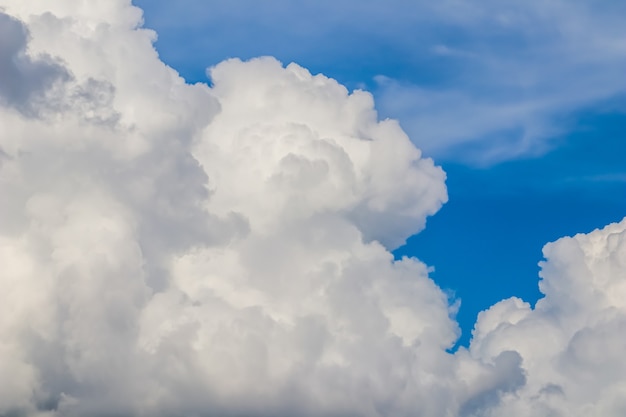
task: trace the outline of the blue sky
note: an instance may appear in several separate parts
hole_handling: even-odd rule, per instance
[[[470,2],[448,1],[432,3],[397,0],[391,1],[300,2],[273,0],[260,3],[245,0],[211,3],[194,0],[176,2],[140,0],[133,2],[144,10],[145,26],[158,32],[157,49],[162,59],[190,82],[207,82],[206,69],[231,56],[245,59],[270,54],[285,63],[295,62],[315,73],[324,73],[351,89],[362,88],[373,93],[380,117],[397,118],[417,146],[446,170],[449,201],[428,223],[426,229],[395,251],[396,256],[415,256],[435,268],[432,275],[437,283],[463,300],[458,316],[463,333],[459,343],[466,346],[478,312],[513,294],[533,303],[540,297],[537,284],[542,245],[563,236],[589,231],[622,218],[626,213],[626,66],[625,30],[620,24],[626,5],[620,1],[586,2]]]

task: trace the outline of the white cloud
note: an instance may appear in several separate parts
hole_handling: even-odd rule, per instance
[[[252,61],[244,65],[238,60],[227,61],[212,69],[213,91],[221,106],[221,111],[204,132],[205,141],[196,146],[196,155],[209,176],[209,187],[215,187],[210,203],[211,210],[223,214],[232,211],[242,213],[256,228],[273,229],[290,222],[299,223],[313,217],[339,216],[351,224],[356,224],[367,240],[376,239],[391,247],[397,246],[413,233],[423,227],[426,215],[434,213],[447,198],[443,170],[435,167],[430,159],[424,159],[395,121],[389,120],[378,122],[371,95],[360,90],[351,94],[342,86],[322,75],[312,76],[304,69],[292,63],[285,70],[275,59],[265,58]]]
[[[623,375],[617,333],[624,324],[623,286],[625,222],[596,233],[547,246],[542,287],[547,297],[533,310],[519,300],[504,301],[481,315],[471,349],[447,354],[458,333],[450,301],[428,276],[428,268],[416,259],[394,260],[389,250],[421,227],[446,199],[443,171],[421,156],[395,121],[378,121],[369,93],[350,93],[335,81],[292,64],[285,67],[272,58],[224,62],[211,69],[213,86],[189,85],[159,60],[152,46],[153,33],[139,28],[141,14],[125,2],[97,2],[83,7],[67,0],[48,4],[2,1],[14,27],[28,29],[30,38],[17,35],[6,50],[24,50],[17,78],[31,84],[40,79],[24,77],[45,53],[63,79],[36,87],[39,100],[28,100],[34,112],[26,114],[7,99],[1,106],[0,225],[0,374],[0,416],[311,415],[487,416],[497,411],[549,406],[562,411],[586,403],[607,415],[618,412]],[[531,326],[552,346],[539,349],[524,336]],[[600,339],[615,343],[601,356],[594,355]],[[583,391],[589,382],[602,389]],[[553,403],[540,402],[548,395],[558,399]],[[542,333],[558,329],[553,339]],[[589,279],[595,291],[587,297]]]
[[[547,261],[542,262],[540,289],[545,295],[533,309],[518,299],[503,300],[479,315],[470,352],[473,357],[488,361],[504,351],[514,350],[520,353],[528,383],[513,396],[507,397],[500,406],[484,414],[491,416],[505,415],[526,416],[544,415],[567,416],[584,416],[588,415],[621,416],[626,410],[625,396],[626,390],[626,362],[623,356],[626,346],[623,335],[626,328],[626,219],[586,235],[580,234],[570,238],[564,238],[545,246],[544,251]]]

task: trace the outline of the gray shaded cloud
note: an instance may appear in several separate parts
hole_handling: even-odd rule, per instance
[[[513,393],[526,384],[526,377],[522,365],[522,357],[515,351],[504,351],[494,358],[493,363],[494,373],[486,378],[482,379],[478,382],[481,386],[477,393],[463,403],[459,411],[459,416],[467,417],[483,415],[485,411],[493,408],[499,405],[502,395],[509,393]]]
[[[29,37],[28,30],[22,22],[0,11],[0,103],[13,107],[25,114],[31,115],[37,113],[37,102],[44,100],[42,96],[50,89],[55,82],[67,80],[69,75],[66,69],[59,63],[44,53],[32,58],[27,52],[27,45]]]

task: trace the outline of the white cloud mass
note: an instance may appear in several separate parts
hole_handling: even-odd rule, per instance
[[[422,227],[446,200],[445,173],[417,150],[394,120],[378,121],[369,93],[350,92],[333,80],[293,64],[284,67],[273,58],[224,62],[211,69],[212,86],[189,85],[159,59],[152,45],[155,33],[141,28],[141,12],[126,1],[0,1],[0,69],[0,287],[0,416],[56,417],[93,416],[489,416],[501,415],[623,416],[626,384],[623,335],[626,325],[626,220],[595,232],[547,245],[541,289],[547,296],[533,309],[518,299],[504,300],[479,316],[471,349],[448,353],[458,334],[453,304],[428,276],[428,267],[414,258],[395,261],[389,251]]]

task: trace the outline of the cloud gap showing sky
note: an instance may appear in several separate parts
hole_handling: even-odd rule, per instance
[[[457,301],[434,283],[429,266],[415,258],[395,259],[391,252],[420,230],[448,199],[444,171],[418,149],[396,120],[380,118],[370,92],[351,91],[333,79],[271,57],[225,60],[210,69],[211,84],[190,84],[160,60],[154,48],[155,33],[142,27],[142,11],[124,0],[31,2],[0,0],[0,196],[0,416],[425,416],[620,416],[626,414],[626,340],[626,219],[586,234],[562,238],[544,247],[539,286],[544,297],[533,307],[517,296],[499,301],[478,316],[470,346],[449,352],[459,336]]]

